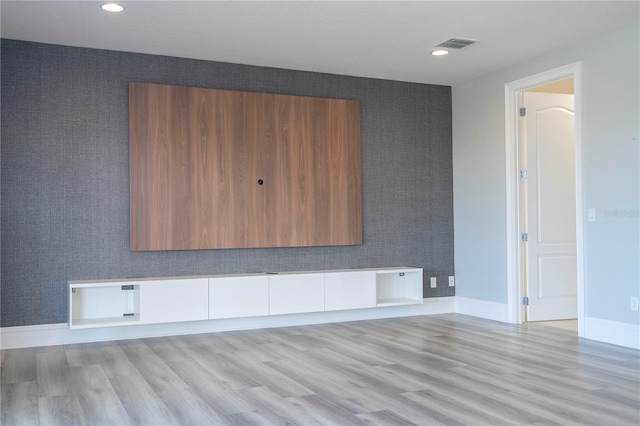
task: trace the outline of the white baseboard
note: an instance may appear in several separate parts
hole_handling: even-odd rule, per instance
[[[495,302],[459,297],[455,296],[455,312],[476,317],[503,322],[509,322],[509,313],[508,304],[504,304]]]
[[[455,312],[455,297],[424,298],[423,304],[352,310],[246,318],[228,319],[147,325],[136,325],[70,330],[67,323],[0,328],[0,349],[8,349],[57,345],[154,337],[205,333],[236,330],[270,328],[340,322],[400,317],[450,313]]]
[[[636,349],[640,349],[640,325],[636,324],[631,324],[612,321],[589,317],[585,317],[584,337],[588,339],[595,340]]]
[[[251,329],[269,328],[400,317],[449,313],[458,313],[508,323],[508,305],[494,302],[458,297],[424,298],[423,304],[354,310],[260,317],[146,325],[139,325],[70,330],[67,323],[0,328],[0,349],[8,349],[130,339]],[[632,348],[640,349],[640,327],[636,324],[631,324],[586,317],[585,322],[585,338]]]

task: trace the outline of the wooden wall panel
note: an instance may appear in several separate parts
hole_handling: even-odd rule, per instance
[[[359,104],[353,101],[130,83],[130,96],[131,250],[173,250],[223,248],[351,245],[362,244]]]
[[[130,180],[131,250],[172,250],[239,247],[246,244],[246,179],[244,175],[246,166],[245,127],[241,116],[244,112],[244,98],[241,92],[228,92],[214,93],[193,88],[131,83],[130,88]]]

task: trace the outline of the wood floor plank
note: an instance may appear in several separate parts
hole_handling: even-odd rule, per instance
[[[599,422],[604,425],[608,420],[615,419],[622,424],[632,423],[640,420],[640,414],[637,409],[627,406],[623,403],[603,400],[596,394],[565,386],[556,382],[546,381],[536,381],[524,376],[517,375],[513,378],[514,382],[519,381],[524,385],[515,391],[526,396],[559,409],[568,410],[581,414],[587,420]],[[509,376],[506,380],[512,380]]]
[[[557,424],[569,426],[579,426],[592,425],[596,426],[609,425],[615,425],[620,426],[625,425],[632,426],[628,423],[621,423],[610,418],[606,423],[600,423],[579,412],[577,413],[570,409],[563,407],[551,406],[547,406],[544,402],[533,400],[524,395],[511,392],[496,394],[491,397],[508,406],[518,407],[524,410],[541,413],[544,418],[543,424]]]
[[[350,338],[339,336],[332,336],[329,334],[323,337],[327,343],[324,347],[331,347],[333,351],[344,356],[355,360],[359,362],[370,366],[387,365],[395,364],[397,360],[390,356],[385,358],[379,351],[375,352],[363,351],[357,340]]]
[[[85,415],[78,398],[76,395],[60,395],[58,396],[52,396],[42,397],[38,399],[38,408],[40,424],[43,425],[85,425],[89,423],[89,419]]]
[[[510,422],[484,410],[475,408],[472,406],[458,400],[454,400],[440,395],[425,391],[420,391],[416,392],[408,392],[401,395],[411,400],[422,406],[424,406],[460,422],[464,424],[478,424],[500,426],[505,426],[510,424]]]
[[[206,335],[199,335],[177,336],[173,337],[171,340],[177,347],[184,349],[197,347],[206,348],[213,353],[221,353],[240,350],[239,348],[230,344],[224,334],[222,335],[214,335],[208,334]]]
[[[232,389],[244,389],[252,387],[257,387],[261,385],[255,378],[250,376],[247,371],[238,368],[221,355],[216,353],[212,353],[201,347],[183,348],[184,355],[193,360],[203,367],[211,376],[215,377],[217,382]]]
[[[117,375],[121,375],[125,376],[136,373],[137,369],[130,361],[117,342],[98,342],[91,344],[75,344],[66,346],[65,351],[69,367],[76,367],[96,365],[100,365],[107,376],[111,378]]]
[[[233,365],[236,369],[241,370],[249,377],[261,386],[252,386],[252,388],[266,387],[282,397],[297,396],[301,396],[313,394],[311,390],[293,380],[268,366],[262,362],[245,358],[241,359],[236,359],[236,353],[220,355],[228,362],[228,365]]]
[[[225,415],[223,419],[223,424],[239,426],[268,425],[272,424],[269,419],[260,413],[256,411],[250,411],[252,412],[247,412],[232,414]]]
[[[81,406],[90,423],[116,425],[129,424],[131,421],[120,399],[115,392],[106,374],[100,365],[90,365],[89,366],[73,367],[70,373],[73,380],[73,384]]]
[[[429,350],[433,355],[437,355],[441,357],[449,357],[451,361],[455,361],[459,365],[452,365],[448,368],[454,368],[460,366],[473,366],[496,375],[521,371],[525,368],[522,363],[512,358],[500,356],[496,359],[493,354],[480,351],[464,346],[446,343],[446,339],[442,339],[442,342],[433,345]],[[416,370],[420,371],[420,365],[413,366]]]
[[[575,331],[535,324],[513,325],[455,314],[445,314],[353,322],[144,339],[9,350],[0,351],[2,425],[72,424],[281,425],[502,425],[576,425],[637,426],[640,422],[640,351],[577,338]]]
[[[503,344],[497,345],[495,339],[489,340],[483,337],[473,336],[459,336],[448,336],[446,340],[448,344],[457,344],[469,349],[479,352],[501,357],[507,359],[517,357],[519,361],[531,366],[537,366],[549,369],[554,369],[558,370],[572,367],[576,363],[569,357],[565,356],[559,356],[534,346],[523,347],[523,345],[511,344]]]
[[[393,383],[399,388],[398,392],[416,391],[429,389],[431,386],[440,384],[444,386],[458,385],[466,390],[479,393],[490,394],[504,391],[504,389],[490,382],[479,380],[475,380],[466,376],[459,374],[459,370],[463,370],[470,367],[461,367],[450,369],[428,368],[424,368],[419,371],[414,370],[404,365],[396,364],[395,365],[374,367],[374,371],[388,383]]]
[[[130,361],[149,384],[154,391],[172,391],[181,388],[189,387],[176,375],[174,371],[170,368],[142,341],[121,345],[121,349]]]
[[[74,389],[66,356],[64,350],[44,352],[36,354],[37,384],[39,397],[46,397],[68,395],[73,395]]]
[[[497,376],[469,368],[456,368],[455,371],[463,376],[479,380],[491,380],[493,385],[501,387],[512,394],[533,395],[556,395],[555,399],[560,399],[567,402],[566,407],[574,406],[575,411],[591,411],[595,409],[600,412],[608,413],[623,424],[633,424],[636,420],[640,420],[640,413],[629,405],[630,400],[620,403],[599,397],[597,392],[586,390],[563,377],[557,378],[547,375],[537,378],[534,370],[524,374],[517,373]],[[578,417],[571,415],[564,421],[573,419],[577,421]]]
[[[292,362],[283,360],[273,363],[269,363],[284,374],[303,384],[314,391],[320,397],[341,405],[348,411],[354,413],[364,413],[376,411],[383,409],[391,409],[402,413],[408,419],[418,424],[439,424],[446,420],[451,424],[460,424],[446,417],[427,409],[418,406],[411,401],[402,398],[388,385],[377,389],[356,381],[339,379],[335,382],[324,377],[322,370],[317,371],[304,368],[304,364],[296,364]]]
[[[244,364],[245,362],[250,363],[261,363],[290,357],[292,348],[291,347],[285,348],[277,348],[283,344],[277,343],[266,343],[264,344],[256,345],[255,347],[249,350],[239,350],[220,353],[222,355],[227,356],[231,356],[236,363]]]
[[[55,352],[60,351],[64,351],[65,349],[64,345],[51,345],[53,346],[35,347],[36,355],[38,355],[44,353]]]
[[[65,353],[69,367],[77,367],[93,365],[99,365],[100,363],[98,352],[102,347],[115,345],[117,343],[111,342],[98,342],[91,344],[71,344],[65,346]]]
[[[605,373],[593,371],[587,368],[581,367],[576,367],[571,369],[563,370],[562,374],[565,378],[569,377],[575,379],[597,384],[599,388],[613,387],[617,387],[625,389],[635,393],[640,393],[640,384],[635,376],[636,372],[640,372],[640,369],[629,369],[629,375],[624,378],[616,377],[608,375]]]
[[[370,345],[370,349],[376,353],[381,352],[385,358],[393,358],[395,363],[399,363],[409,366],[418,371],[424,366],[443,368],[452,368],[467,365],[468,359],[461,356],[457,358],[450,355],[447,345],[440,343],[442,350],[438,351],[434,344],[427,349],[419,350],[403,344],[399,342],[386,340],[378,336],[368,335],[361,338]],[[473,358],[477,362],[481,361]]]
[[[0,395],[1,397],[0,410],[1,414],[0,417],[2,425],[39,425],[37,387],[35,381],[28,382],[10,383],[2,383]]]
[[[640,395],[640,387],[632,390],[616,387],[610,387],[612,388],[603,389],[593,392],[604,402],[612,402],[617,405],[620,404],[633,410],[640,416],[640,398],[637,397]]]
[[[195,391],[191,389],[176,388],[175,390],[169,390],[156,392],[159,397],[169,409],[179,425],[221,425],[225,424],[224,418],[220,415]]]
[[[127,412],[130,419],[136,424],[171,425],[177,423],[177,420],[144,378],[138,374],[134,374],[127,376],[118,375],[109,380],[120,401]]]
[[[417,425],[416,424],[404,418],[391,410],[381,410],[375,412],[356,414],[356,415],[360,420],[364,421],[364,424],[369,425],[386,425],[409,426]]]
[[[257,387],[243,390],[240,393],[249,403],[258,412],[268,420],[269,424],[280,424],[287,425],[294,424],[314,425],[322,424],[310,414],[301,409],[290,401],[266,387]]]
[[[263,362],[274,361],[286,359],[296,358],[298,354],[303,352],[294,348],[286,343],[286,341],[280,341],[276,343],[267,343],[259,345],[255,349],[248,351],[242,351],[236,352],[241,354],[241,356],[246,352],[254,353],[252,357],[257,359],[258,357]],[[259,352],[256,354],[253,352]]]
[[[36,365],[36,348],[26,348],[24,349],[14,349],[4,350],[5,354],[4,365],[1,380],[1,384],[35,381],[37,376]]]
[[[384,401],[367,393],[359,387],[351,385],[351,381],[348,379],[343,380],[335,377],[331,378],[326,376],[326,370],[307,368],[308,364],[295,361],[294,360],[272,362],[268,363],[271,367],[280,372],[284,375],[312,390],[314,395],[319,395],[321,399],[327,399],[332,404],[341,405],[347,410],[352,413],[361,413],[375,411]],[[297,397],[291,397],[287,399],[296,398]]]
[[[149,342],[148,345],[178,376],[185,383],[205,401],[218,413],[222,415],[249,412],[253,409],[230,387],[225,386],[220,380],[195,360],[190,358],[183,350],[173,344],[171,340],[166,339],[162,341]]]
[[[286,399],[300,409],[311,414],[317,420],[322,424],[335,424],[340,425],[355,424],[359,423],[354,411],[349,410],[346,406],[336,399],[331,399],[314,394],[300,397],[291,397]]]
[[[343,380],[357,380],[359,377],[358,373],[354,371],[348,360],[345,364],[332,364],[332,359],[345,359],[330,351],[326,350],[321,350],[317,351],[301,351],[295,359],[289,359],[273,362],[267,362],[266,364],[279,371],[296,382],[302,384],[309,389],[314,390],[314,388],[308,385],[313,385],[313,380],[330,381],[334,383],[338,383]],[[306,382],[301,382],[299,378],[294,378],[297,371],[304,372],[298,377],[303,377]]]
[[[136,366],[131,362],[118,344],[114,342],[116,344],[102,346],[94,353],[100,365],[108,378],[113,378],[117,376],[129,376],[138,372]]]

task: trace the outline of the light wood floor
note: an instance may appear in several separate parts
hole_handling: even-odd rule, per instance
[[[571,319],[569,320],[559,320],[543,321],[531,322],[539,325],[544,325],[550,327],[560,328],[572,331],[576,336],[578,332],[578,319]]]
[[[1,425],[96,424],[181,424],[196,425],[219,424],[265,424],[494,425],[636,425],[640,423],[639,351],[577,338],[571,331],[533,324],[516,326],[453,314],[299,327],[10,350],[2,351]]]

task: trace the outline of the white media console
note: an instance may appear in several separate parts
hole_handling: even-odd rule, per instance
[[[261,274],[129,279],[121,280],[69,281],[69,328],[73,329],[144,324],[151,324],[304,313],[415,304],[423,303],[423,273],[422,268],[394,267],[388,268],[266,273]]]

